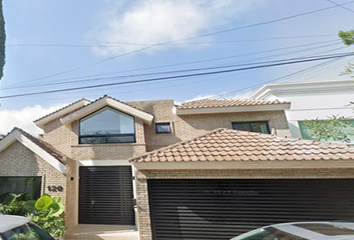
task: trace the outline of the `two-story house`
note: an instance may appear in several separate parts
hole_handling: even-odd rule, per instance
[[[0,141],[0,192],[30,192],[35,198],[44,193],[61,196],[66,204],[66,220],[69,228],[82,224],[138,225],[141,240],[184,239],[226,239],[261,225],[290,220],[341,218],[353,218],[354,182],[354,150],[344,145],[329,144],[291,138],[284,110],[289,109],[291,103],[278,101],[250,100],[203,100],[185,103],[175,107],[174,100],[122,102],[106,95],[94,101],[81,99],[34,122],[44,131],[39,140],[20,129],[15,128]]]

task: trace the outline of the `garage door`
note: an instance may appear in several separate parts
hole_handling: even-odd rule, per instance
[[[134,213],[133,196],[132,171],[130,166],[109,166],[107,167],[80,167],[80,181],[79,222],[87,224],[105,224],[128,225],[135,225]]]
[[[340,179],[276,180],[218,180],[148,180],[152,226],[154,240],[169,240],[173,239],[196,240],[225,240],[261,226],[282,222],[348,219],[354,219],[354,179]]]

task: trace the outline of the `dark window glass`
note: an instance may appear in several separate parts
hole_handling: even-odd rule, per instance
[[[307,224],[295,224],[294,226],[300,227],[311,231],[319,233],[324,235],[331,236],[350,235],[354,235],[354,231],[353,229],[345,228],[345,227],[344,223],[343,226],[339,225],[340,226],[336,226],[329,224],[325,224],[309,223]]]
[[[43,230],[36,225],[31,223],[29,223],[5,232],[1,234],[2,239],[7,240],[54,240],[54,238],[53,238]]]
[[[257,132],[270,134],[270,131],[268,126],[268,122],[240,122],[238,123],[232,123],[232,126],[234,130],[248,131],[253,132]]]
[[[18,194],[21,193],[26,193],[31,195],[31,198],[36,199],[40,198],[41,188],[41,177],[0,177],[0,195],[10,193]]]
[[[171,133],[171,127],[170,123],[156,123],[155,125],[156,129],[156,133]]]
[[[258,229],[242,235],[243,236],[236,237],[230,240],[278,240],[282,239],[291,240],[309,240],[309,239],[301,237],[288,233],[282,231],[272,227],[265,227],[267,228]]]
[[[111,108],[106,107],[80,120],[80,138],[79,142],[82,144],[89,144],[112,143],[131,143],[135,142],[135,124],[134,117],[128,115]]]

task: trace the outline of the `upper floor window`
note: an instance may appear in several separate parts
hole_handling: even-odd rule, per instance
[[[171,133],[171,125],[168,121],[167,123],[155,123],[155,129],[157,134],[170,133]]]
[[[256,132],[270,134],[270,131],[269,126],[267,121],[260,121],[256,122],[236,122],[232,123],[232,128],[235,130],[248,131],[252,132]]]
[[[111,143],[135,143],[135,124],[134,117],[131,116],[116,110],[109,107],[105,107],[85,117],[80,120],[80,125],[79,144],[88,144]]]

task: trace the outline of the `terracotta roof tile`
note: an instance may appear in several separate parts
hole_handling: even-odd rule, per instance
[[[327,143],[317,142],[310,140],[287,138],[273,135],[226,129],[218,129],[207,134],[189,141],[182,142],[130,159],[131,162],[143,163],[156,162],[196,161],[283,161],[334,160],[345,160],[354,159],[354,149],[344,144]]]
[[[9,134],[14,131],[17,130],[26,137],[39,147],[55,158],[59,161],[64,164],[66,164],[66,160],[67,156],[56,149],[50,144],[33,136],[25,131],[19,128],[15,127]]]
[[[281,104],[289,104],[289,102],[285,102],[277,100],[273,101],[257,100],[253,100],[245,99],[247,100],[233,99],[206,99],[202,100],[199,100],[187,102],[183,103],[176,108],[180,110],[187,109],[195,109],[210,108],[227,107],[248,106],[270,105]]]

